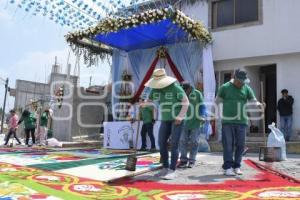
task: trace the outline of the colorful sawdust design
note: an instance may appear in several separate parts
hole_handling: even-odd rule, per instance
[[[68,174],[75,176],[88,178],[99,181],[107,182],[114,181],[121,178],[130,177],[145,173],[160,168],[161,164],[159,162],[159,158],[160,158],[159,154],[152,154],[145,156],[139,156],[137,161],[136,170],[132,171],[125,170],[126,159],[112,159],[105,162],[101,162],[94,164],[83,166],[59,170],[57,172],[61,173]]]
[[[0,162],[4,162],[13,164],[22,165],[32,165],[37,164],[54,163],[83,160],[90,158],[88,157],[80,156],[68,154],[68,153],[48,152],[35,152],[33,153],[26,153],[10,154],[0,155]]]
[[[23,184],[11,182],[4,182],[0,183],[0,200],[45,200],[59,200],[60,198],[37,192],[23,185]]]
[[[41,147],[31,147],[33,148],[25,147],[12,147],[14,148],[1,147],[0,150],[0,154],[17,153],[25,153],[40,152],[44,152],[55,151],[52,149]]]
[[[150,169],[154,169],[160,167],[160,160],[158,156],[145,156],[141,157],[138,157],[136,165],[137,170],[138,169],[143,169],[145,168]],[[104,170],[125,170],[126,163],[126,159],[122,159],[118,160],[115,160],[98,164],[99,169]]]
[[[99,199],[103,200],[118,199],[122,199],[133,200],[137,199],[144,200],[180,200],[203,199],[208,199],[225,200],[229,199],[242,200],[267,199],[274,199],[278,200],[289,199],[300,199],[300,185],[289,181],[283,178],[267,172],[261,171],[250,162],[246,162],[256,170],[260,171],[258,176],[259,180],[253,181],[237,180],[229,181],[219,184],[191,185],[177,185],[165,184],[152,181],[123,181],[113,185],[109,185],[101,182],[73,176],[26,167],[3,163],[0,163],[0,199],[45,199],[49,200],[64,199],[74,199],[78,200],[85,199]]]
[[[53,170],[51,171],[67,169],[77,167],[95,164],[106,162],[110,162],[114,160],[125,158],[129,155],[119,152],[121,153],[115,153],[110,151],[96,150],[74,150],[72,151],[55,152],[56,154],[60,153],[67,154],[75,156],[83,157],[87,157],[90,159],[83,159],[65,162],[42,163],[36,164],[27,164],[27,166],[29,166],[41,169],[48,170]],[[143,155],[146,153],[140,153],[137,155]],[[16,163],[11,163],[14,164]]]

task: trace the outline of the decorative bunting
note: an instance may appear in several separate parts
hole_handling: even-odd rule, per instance
[[[109,15],[110,16],[114,15],[120,12],[120,10],[132,5],[134,3],[139,3],[147,1],[145,0],[131,0],[128,4],[128,1],[120,0],[10,0],[9,3],[12,4],[16,4],[17,8],[19,8],[35,16],[40,15],[48,18],[58,24],[63,26],[67,26],[78,29],[83,29],[90,26],[97,24],[98,21]]]

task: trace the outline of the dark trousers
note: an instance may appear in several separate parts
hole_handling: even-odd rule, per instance
[[[16,135],[16,131],[11,129],[10,129],[6,138],[5,144],[6,146],[12,134],[13,136],[17,141],[20,145],[21,143],[19,139],[18,139]]]
[[[223,159],[224,163],[223,165],[223,169],[235,168],[239,168],[241,167],[242,155],[245,148],[245,144],[246,130],[247,126],[245,125],[233,124],[222,124],[222,134],[223,154]]]
[[[26,138],[25,143],[27,145],[28,145],[30,134],[31,134],[33,144],[35,144],[35,128],[31,128],[33,129],[25,129]]]
[[[143,124],[141,132],[142,142],[142,148],[146,148],[147,146],[147,142],[146,138],[147,132],[150,139],[151,143],[151,148],[156,148],[155,145],[155,139],[153,133],[153,123],[145,123],[147,124]]]
[[[161,160],[162,163],[164,168],[169,168],[175,171],[176,167],[179,153],[179,143],[180,137],[184,123],[182,123],[176,126],[174,121],[162,121],[160,127],[159,132],[159,136],[158,141],[159,139],[159,144]],[[171,138],[171,163],[169,163],[168,142],[169,138]]]

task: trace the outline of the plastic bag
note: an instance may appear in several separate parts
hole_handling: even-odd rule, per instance
[[[275,123],[273,123],[267,127],[271,130],[271,132],[268,137],[267,146],[268,147],[280,147],[281,149],[281,160],[287,160],[286,151],[286,146],[285,139],[283,134],[279,129],[275,127]]]
[[[51,139],[47,139],[47,145],[51,147],[62,147],[63,144],[56,139],[54,138],[49,138]]]
[[[209,152],[211,151],[210,148],[208,141],[207,143],[206,135],[202,133],[201,132],[199,143],[198,152]]]
[[[202,126],[200,130],[201,130],[199,142],[198,152],[209,152],[211,151],[210,148],[209,144],[207,140],[208,140],[212,132],[211,126],[209,122],[210,121],[205,121],[204,125]]]

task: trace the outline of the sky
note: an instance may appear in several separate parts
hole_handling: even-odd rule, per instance
[[[41,16],[32,16],[21,9],[17,9],[15,4],[7,4],[7,0],[0,0],[0,77],[4,79],[9,78],[9,86],[14,89],[16,79],[28,80],[32,81],[45,82],[48,76],[51,71],[51,67],[54,62],[56,56],[57,56],[58,62],[63,68],[64,73],[66,69],[68,54],[70,50],[63,36],[73,29],[58,25],[48,19]],[[99,65],[88,68],[85,66],[81,65],[80,80],[81,86],[88,86],[90,78],[88,77],[92,76],[92,85],[102,85],[108,82],[110,71],[110,67],[107,62],[99,63]],[[4,92],[4,86],[0,78],[0,108],[3,104]],[[9,100],[6,105],[7,107],[6,111],[14,107],[14,98],[9,96]],[[70,59],[69,63],[74,67],[76,57],[71,53]]]

